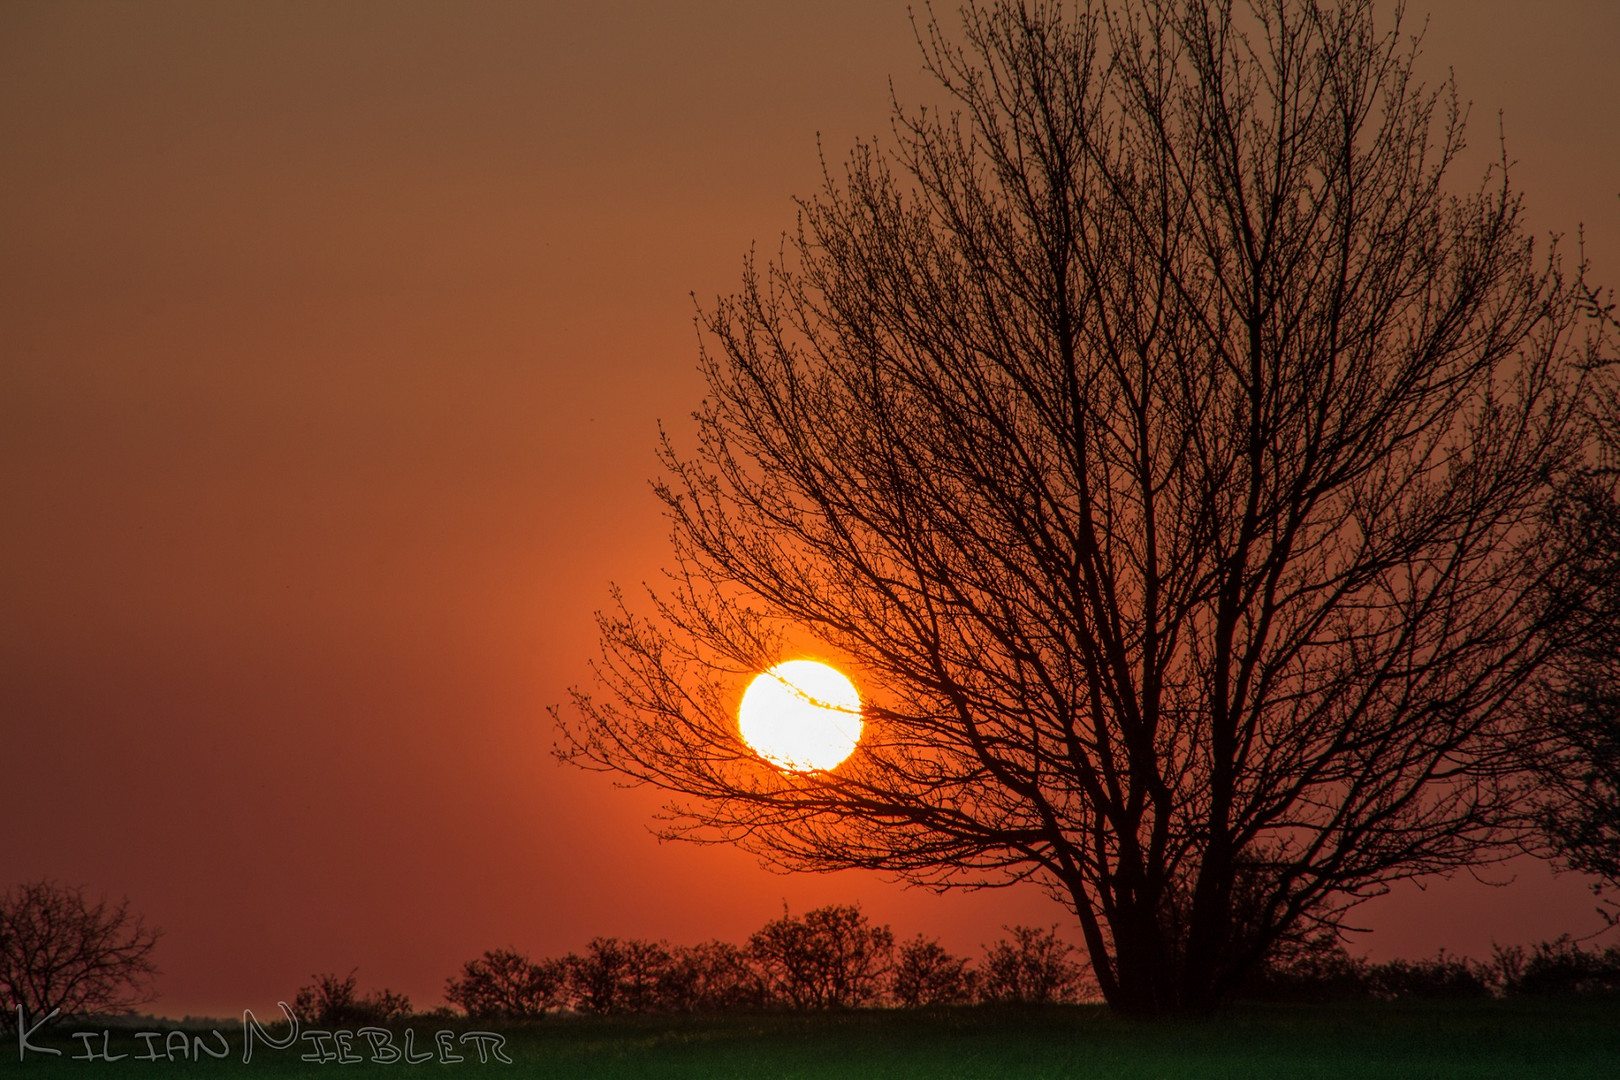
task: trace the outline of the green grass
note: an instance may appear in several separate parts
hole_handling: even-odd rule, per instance
[[[221,1022],[235,1052],[228,1062],[77,1061],[33,1056],[18,1064],[14,1037],[0,1058],[0,1076],[63,1077],[253,1076],[261,1078],[483,1074],[556,1078],[735,1080],[797,1080],[859,1078],[1134,1080],[1253,1078],[1554,1078],[1566,1080],[1620,1076],[1620,1000],[1614,998],[1320,1006],[1242,1006],[1210,1020],[1151,1023],[1125,1020],[1091,1006],[1032,1009],[971,1008],[907,1013],[883,1011],[707,1017],[558,1018],[504,1029],[513,1065],[479,1065],[473,1052],[464,1063],[321,1065],[301,1062],[300,1049],[276,1052],[258,1048],[250,1065],[240,1063],[241,1027]],[[439,1024],[426,1018],[415,1023],[419,1045],[430,1042]],[[72,1054],[83,1050],[63,1032],[49,1040]],[[113,1033],[114,1051],[140,1048],[125,1034]]]

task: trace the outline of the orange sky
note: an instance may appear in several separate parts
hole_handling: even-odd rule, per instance
[[[817,132],[835,163],[857,136],[887,132],[889,77],[905,101],[928,100],[903,4],[867,0],[538,3],[11,3],[0,5],[0,808],[0,887],[45,875],[124,895],[164,929],[160,1011],[231,1013],[290,995],[312,972],[350,969],[432,1007],[458,963],[492,946],[559,954],[596,935],[739,939],[782,909],[855,898],[902,934],[925,929],[968,951],[1008,922],[1062,919],[1037,892],[922,895],[861,875],[778,878],[734,851],[657,844],[644,829],[654,799],[554,765],[547,708],[584,677],[607,584],[652,578],[664,560],[664,529],[647,486],[658,420],[680,433],[699,396],[691,302],[733,288],[750,243],[769,253],[818,179]],[[1494,150],[1499,109],[1534,229],[1585,232],[1599,278],[1620,283],[1620,12],[1605,0],[1433,0],[1427,52],[1432,73],[1454,67],[1481,154]],[[1506,890],[1458,882],[1362,908],[1374,954],[1467,951],[1594,926],[1581,884],[1528,865]]]

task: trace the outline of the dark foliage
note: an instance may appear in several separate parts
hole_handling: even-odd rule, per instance
[[[745,950],[726,942],[712,941],[693,946],[677,946],[670,951],[669,960],[660,979],[658,994],[660,1009],[679,1012],[718,1012],[757,1008],[767,1003],[767,996],[762,975]]]
[[[1611,893],[1603,909],[1611,920],[1620,921],[1620,904],[1611,895],[1620,885],[1620,366],[1609,366],[1585,403],[1598,437],[1596,458],[1568,482],[1551,511],[1569,570],[1553,594],[1552,606],[1562,617],[1561,629],[1567,647],[1548,682],[1546,741],[1539,762],[1544,794],[1540,822],[1552,854],[1567,868],[1598,876],[1598,894]],[[1613,328],[1613,305],[1600,305],[1594,297],[1592,305]]]
[[[1483,965],[1441,951],[1436,957],[1411,961],[1398,959],[1378,964],[1369,964],[1366,969],[1370,995],[1380,999],[1475,999],[1493,996],[1487,972]]]
[[[978,967],[922,934],[896,946],[888,926],[873,927],[856,905],[833,905],[796,917],[786,914],[753,934],[749,950],[716,940],[688,947],[609,937],[593,939],[584,955],[534,962],[510,949],[487,952],[448,982],[447,998],[471,1016],[488,1020],[528,1019],[562,1011],[625,1015],[655,1013],[714,1014],[784,1009],[809,1010],[887,1005],[904,1009],[985,1004],[1041,1006],[1095,999],[1096,987],[1078,953],[1050,928],[1009,927],[1005,938],[987,947]],[[1328,930],[1277,946],[1233,996],[1249,1000],[1313,1003],[1389,1000],[1468,1000],[1509,996],[1540,997],[1620,992],[1620,945],[1585,950],[1569,936],[1530,947],[1500,947],[1484,962],[1441,953],[1431,958],[1376,963],[1350,955],[1338,935]],[[375,1023],[405,1015],[409,1004],[395,994],[359,999],[353,972],[346,980],[324,975],[299,995],[298,1013],[331,1024]]]
[[[340,977],[331,973],[315,974],[313,982],[301,988],[294,997],[293,1010],[300,1022],[322,1028],[349,1028],[389,1024],[407,1019],[413,1014],[408,997],[386,989],[360,994],[356,968],[346,976]]]
[[[580,1011],[599,1014],[652,1012],[664,1007],[663,991],[667,981],[672,956],[664,944],[641,940],[598,937],[590,941],[583,956],[570,954],[566,959],[573,1002]]]
[[[20,884],[0,896],[0,1030],[16,1023],[19,1005],[30,1022],[59,1009],[58,1021],[89,1014],[124,1012],[154,999],[153,982],[157,972],[151,956],[161,932],[145,925],[141,915],[131,912],[127,899],[112,903],[104,898],[92,901],[83,887],[68,887],[49,881]]]
[[[1523,966],[1516,964],[1513,976],[1501,988],[1508,994],[1531,995],[1561,995],[1620,991],[1620,945],[1612,945],[1602,950],[1583,950],[1572,938],[1565,936],[1554,941],[1537,944],[1528,955],[1520,957]]]
[[[1477,961],[1440,952],[1434,958],[1376,963],[1350,956],[1336,936],[1325,934],[1272,956],[1242,989],[1240,996],[1253,1000],[1317,1002],[1364,1000],[1453,1000],[1508,996],[1566,995],[1620,990],[1620,946],[1585,951],[1569,936],[1536,945],[1527,952],[1523,947],[1497,947],[1489,960]]]
[[[1335,933],[1323,932],[1308,938],[1283,944],[1271,951],[1264,964],[1251,971],[1237,991],[1237,996],[1251,1000],[1309,1002],[1350,1001],[1370,997],[1366,973],[1367,961],[1351,956]]]
[[[1055,930],[1016,926],[1006,928],[1009,937],[988,947],[979,980],[981,997],[987,1001],[1023,1004],[1043,1004],[1076,1001],[1086,987],[1086,969],[1074,959],[1072,948],[1057,937]]]
[[[895,940],[888,926],[873,926],[857,905],[829,905],[796,917],[788,913],[766,925],[750,937],[748,952],[763,976],[767,991],[773,1000],[795,1008],[853,1007],[874,1004],[883,996]]]
[[[659,493],[673,526],[669,589],[601,617],[600,690],[575,693],[563,756],[672,791],[671,834],[737,843],[787,868],[873,868],[939,887],[1038,877],[1071,907],[1104,997],[1138,1014],[1208,1010],[1277,944],[1324,924],[1391,881],[1457,869],[1516,850],[1526,838],[1522,745],[1540,731],[1540,683],[1566,644],[1541,598],[1563,571],[1545,505],[1584,454],[1591,430],[1578,411],[1593,356],[1586,282],[1526,233],[1521,200],[1502,169],[1457,185],[1464,116],[1451,87],[1422,84],[1411,30],[1370,0],[1104,0],[1078,5],[1004,0],[966,7],[959,41],[932,21],[918,35],[947,107],[896,112],[891,146],[860,146],[803,211],[777,262],[747,265],[740,290],[707,312],[701,366],[708,384],[690,449],[666,440]],[[869,693],[867,738],[831,772],[783,773],[736,738],[737,682],[807,644],[854,667]]]
[[[967,959],[950,954],[936,939],[929,939],[920,935],[898,947],[890,988],[890,996],[894,1004],[903,1008],[961,1004],[975,1000],[978,992],[978,977]]]
[[[511,1020],[536,1018],[564,1007],[568,1003],[569,969],[563,960],[549,959],[536,964],[512,949],[486,951],[481,958],[466,962],[461,974],[447,981],[445,999],[476,1019]]]

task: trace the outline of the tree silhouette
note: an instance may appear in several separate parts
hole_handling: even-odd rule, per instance
[[[663,944],[634,939],[598,937],[589,942],[584,956],[570,955],[566,960],[574,1002],[581,1011],[599,1014],[652,1011],[660,1006],[661,989],[671,960],[669,949]]]
[[[1566,484],[1550,515],[1563,551],[1566,576],[1553,591],[1551,606],[1561,617],[1561,633],[1567,646],[1548,680],[1547,714],[1549,734],[1539,765],[1544,787],[1540,820],[1553,855],[1567,867],[1597,876],[1596,892],[1605,899],[1606,916],[1613,922],[1620,921],[1620,904],[1612,893],[1620,887],[1620,368],[1610,368],[1584,401],[1597,430],[1596,455]],[[1612,328],[1613,307],[1591,299],[1592,307]]]
[[[114,904],[104,899],[92,902],[82,887],[66,887],[47,880],[15,886],[0,897],[0,1029],[17,1022],[19,1006],[30,1024],[59,1010],[58,1020],[90,1014],[123,1012],[155,999],[151,983],[157,971],[150,957],[161,933],[130,911],[127,899]]]
[[[890,991],[896,1005],[905,1008],[966,1003],[973,1000],[977,994],[978,981],[975,972],[969,968],[967,960],[949,953],[938,940],[919,936],[899,946],[895,961]]]
[[[828,905],[797,917],[785,912],[781,918],[769,922],[750,937],[748,952],[763,974],[768,994],[795,1008],[846,1008],[872,1004],[883,994],[895,940],[888,926],[873,926],[856,905]]]
[[[395,1023],[409,1018],[413,1014],[408,996],[384,989],[363,994],[359,992],[357,968],[342,978],[334,973],[312,974],[313,982],[299,989],[293,1001],[293,1012],[303,1022],[314,1026],[332,1028]]]
[[[1017,926],[1007,928],[1009,937],[987,948],[980,979],[980,992],[984,1000],[1020,1004],[1047,1004],[1074,1001],[1080,996],[1085,980],[1085,969],[1072,958],[1072,948],[1058,937],[1055,930]]]
[[[1536,681],[1559,650],[1541,594],[1558,570],[1540,509],[1586,437],[1575,410],[1587,340],[1582,279],[1526,237],[1504,165],[1458,195],[1448,182],[1464,133],[1452,86],[1422,86],[1410,37],[1375,24],[1372,1],[1095,0],[1074,10],[1032,1],[967,7],[960,46],[931,21],[919,33],[926,67],[953,100],[951,110],[896,108],[892,146],[862,145],[802,210],[778,261],[747,265],[741,291],[707,313],[701,364],[709,386],[689,453],[666,434],[659,492],[673,527],[674,567],[645,610],[621,596],[601,618],[600,688],[575,691],[561,754],[677,793],[667,833],[741,845],[786,868],[872,868],[937,887],[1039,878],[1074,912],[1106,1000],[1139,1014],[1210,1008],[1276,945],[1402,878],[1465,867],[1523,838],[1522,750]],[[739,743],[733,712],[745,675],[806,652],[842,662],[864,689],[867,732],[857,753],[832,772],[778,771]]]
[[[466,962],[460,975],[447,981],[446,1000],[462,1009],[472,1018],[506,1020],[537,1018],[566,1005],[569,982],[569,968],[563,960],[549,959],[537,963],[511,949],[485,951],[481,958]]]
[[[692,946],[677,946],[671,950],[659,984],[658,998],[661,1009],[679,1012],[718,1012],[755,1007],[765,1004],[766,996],[762,979],[745,951],[730,943],[716,940]]]

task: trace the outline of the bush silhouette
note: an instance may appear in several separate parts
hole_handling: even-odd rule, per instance
[[[1241,988],[1239,996],[1253,1000],[1326,1002],[1364,999],[1371,996],[1368,961],[1350,955],[1337,934],[1329,931],[1295,941],[1285,942],[1275,948],[1262,965],[1250,975]]]
[[[1085,969],[1072,958],[1074,949],[1058,938],[1055,930],[1016,926],[1005,928],[1010,936],[986,949],[986,956],[981,975],[981,997],[987,1001],[1024,1004],[1046,1004],[1077,1000],[1085,986]]]
[[[890,992],[895,1005],[905,1008],[965,1003],[976,999],[978,975],[968,965],[968,960],[950,953],[936,940],[918,936],[899,947],[894,968]]]
[[[599,1014],[654,1011],[661,1006],[660,988],[666,979],[671,957],[666,945],[640,940],[597,937],[588,943],[585,956],[570,954],[566,960],[574,1005],[581,1011]]]
[[[1483,965],[1450,955],[1442,949],[1436,957],[1409,961],[1398,959],[1367,967],[1370,995],[1382,999],[1471,999],[1489,997],[1492,991]]]
[[[746,951],[732,944],[716,940],[693,946],[678,946],[671,950],[658,987],[659,1004],[662,1009],[680,1012],[716,1012],[760,1007],[767,999],[763,978]]]
[[[594,937],[583,953],[533,962],[513,949],[488,950],[447,981],[446,999],[474,1019],[521,1020],[569,1010],[590,1014],[721,1013],[773,1007],[803,1010],[888,1005],[907,1008],[968,1004],[1039,1005],[1071,1003],[1095,996],[1096,988],[1077,952],[1051,928],[1005,927],[1007,937],[985,948],[980,966],[950,952],[935,938],[919,935],[897,946],[889,926],[874,926],[857,905],[831,905],[796,916],[786,912],[751,935],[747,949],[717,939],[689,946],[611,937]],[[1377,963],[1351,955],[1335,932],[1328,931],[1279,944],[1233,996],[1250,1000],[1302,1002],[1481,998],[1514,995],[1566,995],[1620,991],[1620,945],[1585,951],[1569,936],[1527,948],[1497,946],[1491,959],[1481,962],[1440,951],[1435,957]],[[325,1026],[357,1026],[410,1016],[409,999],[386,990],[361,996],[353,971],[345,978],[324,974],[298,993],[296,1011],[302,1021]]]
[[[314,982],[301,988],[294,999],[293,1010],[300,1021],[317,1027],[335,1028],[385,1024],[410,1018],[412,1011],[408,997],[386,989],[362,995],[358,992],[357,967],[344,978],[330,973],[313,975]]]
[[[537,964],[511,949],[485,951],[481,958],[466,963],[460,976],[447,981],[446,999],[474,1018],[507,1020],[536,1018],[564,1007],[568,1003],[569,971],[565,961],[549,958]]]
[[[895,939],[889,927],[872,925],[857,905],[829,905],[797,917],[787,914],[766,924],[750,938],[748,953],[759,967],[767,989],[773,1000],[798,1008],[856,1007],[875,1003],[883,996]]]
[[[1533,995],[1562,995],[1583,993],[1620,991],[1620,945],[1611,946],[1604,950],[1583,951],[1571,936],[1565,935],[1555,940],[1536,945],[1517,973],[1504,987],[1505,993]]]

